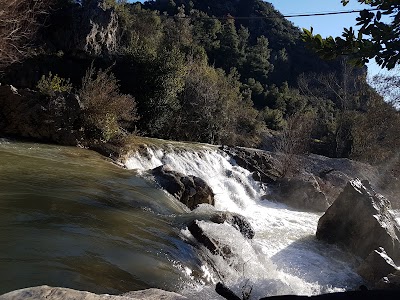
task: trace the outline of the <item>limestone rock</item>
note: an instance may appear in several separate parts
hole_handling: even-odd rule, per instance
[[[387,255],[384,249],[381,246],[379,249],[375,250],[369,254],[365,261],[361,264],[357,271],[360,276],[367,280],[371,282],[376,282],[386,276],[399,270],[399,269],[395,264],[391,258]]]
[[[76,31],[79,33],[77,49],[83,50],[87,53],[94,56],[111,55],[115,53],[117,49],[118,30],[119,30],[117,13],[111,9],[107,9],[101,1],[92,1],[90,5],[87,5],[83,10],[81,18],[82,21],[80,29]]]
[[[204,180],[198,177],[192,175],[188,175],[188,176],[172,170],[168,167],[163,165],[152,170],[152,174],[159,185],[191,209],[195,208],[200,204],[204,203],[214,205],[215,203],[214,197],[214,193]]]
[[[389,210],[391,209],[390,202],[381,195],[377,194],[371,187],[367,181],[362,182],[358,179],[354,179],[347,184],[343,191],[320,219],[319,221],[316,235],[318,239],[331,243],[336,243],[346,247],[353,253],[365,259],[373,250],[383,247],[389,256],[393,259],[397,265],[400,261],[400,230],[399,226]]]
[[[278,181],[275,187],[273,194],[271,195],[271,199],[278,201],[294,208],[303,210],[312,211],[325,212],[329,205],[326,195],[321,191],[319,184],[313,175],[307,177],[291,178],[284,178]]]
[[[13,291],[0,296],[0,300],[43,300],[47,299],[58,300],[140,300],[154,300],[158,299],[169,300],[183,300],[187,298],[176,293],[165,291],[158,289],[150,289],[126,293],[120,296],[110,295],[106,294],[98,295],[93,293],[65,288],[61,288],[45,286],[40,286]]]

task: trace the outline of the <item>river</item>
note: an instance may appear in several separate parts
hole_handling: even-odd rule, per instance
[[[134,153],[126,158],[124,169],[94,152],[78,148],[10,141],[1,139],[0,147],[0,294],[16,289],[43,284],[66,287],[98,293],[118,294],[127,291],[155,287],[178,292],[191,298],[202,299],[222,299],[213,291],[216,282],[223,281],[237,293],[252,289],[251,300],[267,295],[292,294],[313,294],[357,288],[364,281],[353,271],[358,262],[357,258],[333,246],[317,241],[314,236],[320,214],[297,211],[280,204],[268,201],[268,188],[253,181],[249,172],[236,165],[234,161],[211,146],[199,146],[176,150],[172,147],[148,147],[146,155]],[[201,177],[207,181],[216,195],[216,209],[240,213],[248,219],[256,230],[256,237],[250,241],[243,238],[236,230],[225,224],[208,224],[208,232],[217,239],[232,244],[233,257],[225,260],[196,244],[184,224],[188,216],[207,214],[213,208],[202,206],[192,213],[154,184],[145,170],[167,163],[176,171]]]

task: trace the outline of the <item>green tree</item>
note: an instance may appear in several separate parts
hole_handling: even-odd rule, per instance
[[[254,78],[264,84],[268,81],[268,75],[273,69],[273,65],[269,62],[271,52],[268,41],[264,36],[260,36],[262,37],[257,38],[257,41],[255,45],[248,48],[245,66],[243,71],[245,76]]]
[[[223,68],[225,71],[229,71],[231,68],[240,66],[243,60],[244,53],[241,53],[240,48],[240,41],[239,36],[236,30],[234,19],[229,19],[223,24],[221,33],[219,37],[220,41],[220,47],[217,55],[218,63],[217,65]]]
[[[214,68],[210,66],[204,61],[188,61],[188,69],[185,78],[185,84],[183,89],[179,96],[181,107],[174,118],[174,129],[173,136],[183,140],[198,141],[210,143],[237,144],[251,146],[257,145],[259,141],[259,136],[263,129],[263,124],[257,119],[258,112],[254,109],[250,103],[243,100],[240,90],[241,85],[237,77],[237,73],[233,72],[226,74],[223,70]]]
[[[121,44],[121,48],[120,52],[123,54],[133,56],[136,60],[140,60],[144,61],[154,59],[157,57],[159,49],[163,39],[163,26],[158,12],[153,11],[142,8],[140,4],[130,5],[128,14],[124,13],[120,19],[122,23]]]
[[[361,11],[359,16],[356,20],[356,25],[361,26],[357,35],[352,28],[344,29],[343,36],[334,38],[330,37],[324,39],[318,34],[314,36],[312,28],[309,30],[304,29],[303,39],[324,58],[334,58],[340,55],[350,55],[356,63],[362,64],[367,63],[370,59],[375,57],[376,62],[381,66],[390,70],[400,63],[400,38],[400,0],[394,0],[389,1],[383,0],[358,0],[359,3],[370,5],[374,11],[368,10]],[[342,0],[342,5],[347,5],[351,0]],[[387,22],[388,18],[391,21]]]

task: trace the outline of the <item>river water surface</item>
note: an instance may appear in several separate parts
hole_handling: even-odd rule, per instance
[[[314,236],[320,214],[292,210],[285,206],[262,199],[268,198],[268,188],[253,181],[249,172],[241,168],[229,157],[208,146],[176,151],[171,147],[148,147],[145,153],[132,153],[125,162],[126,169],[117,166],[96,153],[82,149],[30,143],[12,142],[2,139],[0,146],[0,294],[16,289],[43,284],[66,287],[100,293],[118,294],[127,291],[153,287],[176,291],[195,299],[221,299],[214,291],[215,283],[221,280],[239,294],[252,289],[251,300],[268,295],[291,294],[313,294],[357,288],[363,282],[354,270],[359,260],[335,247],[317,241]],[[150,179],[147,170],[166,163],[179,172],[198,176],[206,180],[216,195],[216,208],[201,206],[191,214],[177,201],[157,187]],[[240,213],[250,221],[256,231],[255,239],[249,242],[228,224],[204,224],[209,234],[220,241],[231,245],[233,256],[225,260],[196,244],[186,227],[187,219],[206,214],[215,209]]]
[[[93,152],[76,148],[13,142],[1,140],[0,148],[0,294],[16,289],[43,284],[68,287],[102,293],[117,293],[151,287],[157,287],[172,290],[179,289],[182,283],[183,263],[191,268],[196,268],[197,260],[192,248],[182,241],[179,230],[171,226],[164,216],[183,212],[182,207],[173,201],[149,182],[138,177],[135,172],[122,169],[105,160],[99,155]]]

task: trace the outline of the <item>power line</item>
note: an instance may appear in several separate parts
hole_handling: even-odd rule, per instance
[[[320,16],[332,15],[347,14],[355,13],[359,13],[363,11],[376,11],[380,9],[366,9],[364,10],[354,10],[346,11],[330,12],[312,13],[303,13],[291,15],[284,16],[285,18],[300,17]]]
[[[230,15],[221,17],[209,16],[176,16],[161,15],[161,17],[168,17],[186,19],[213,19],[224,20],[231,19],[240,20],[263,19],[271,19],[283,17],[286,18],[307,17],[322,16],[336,15],[345,14],[359,13],[363,11],[376,11],[380,9],[365,9],[363,10],[355,10],[343,11],[329,12],[305,13],[293,14],[278,16],[247,16],[249,17],[232,16]]]

